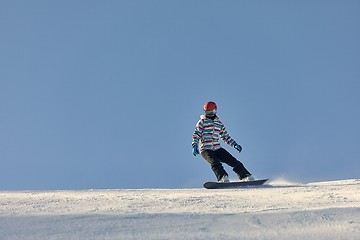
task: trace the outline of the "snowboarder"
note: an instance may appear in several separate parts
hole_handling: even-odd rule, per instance
[[[192,138],[192,151],[194,156],[201,154],[204,159],[210,163],[211,167],[217,178],[217,182],[229,182],[228,175],[221,163],[225,163],[233,168],[233,170],[238,176],[241,181],[250,181],[254,180],[250,172],[245,168],[243,164],[234,157],[226,150],[220,146],[220,138],[229,145],[233,147],[240,152],[242,151],[242,147],[233,139],[229,136],[224,125],[216,114],[217,114],[217,107],[216,103],[210,101],[205,103],[204,108],[204,115],[201,115],[199,120],[196,125]],[[200,152],[199,149],[199,143],[200,145]]]

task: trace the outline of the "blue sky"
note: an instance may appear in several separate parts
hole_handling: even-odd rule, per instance
[[[200,156],[194,158],[191,153],[191,136],[205,101],[217,101],[219,115],[231,135],[244,148],[241,154],[224,144],[222,145],[235,156],[258,178],[271,178],[284,177],[291,180],[305,182],[353,178],[359,178],[360,158],[360,2],[347,0],[283,1],[129,1],[54,1],[36,0],[32,1],[0,1],[0,189],[79,189],[102,188],[168,188],[201,187],[203,182],[215,179],[210,167]],[[226,168],[232,178],[236,178],[230,168]]]

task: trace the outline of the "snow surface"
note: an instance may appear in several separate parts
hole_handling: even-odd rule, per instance
[[[271,181],[268,186],[237,189],[216,190],[198,189],[151,189],[107,190],[58,191],[0,191],[0,240],[12,239],[128,239],[278,239],[315,239],[319,240],[340,239],[360,239],[360,179],[305,184],[291,183],[284,181]]]

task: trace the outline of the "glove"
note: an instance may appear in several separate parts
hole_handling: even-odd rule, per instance
[[[192,149],[192,152],[194,156],[198,155],[200,153],[197,145],[194,145]]]
[[[239,151],[239,154],[242,150],[242,147],[238,144],[236,144],[235,143],[234,148]]]

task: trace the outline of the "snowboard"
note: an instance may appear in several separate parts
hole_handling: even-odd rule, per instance
[[[232,188],[236,188],[252,186],[258,186],[262,185],[267,181],[270,179],[262,179],[260,180],[249,181],[239,182],[230,182],[226,183],[212,182],[205,182],[203,186],[208,189],[221,189]]]

